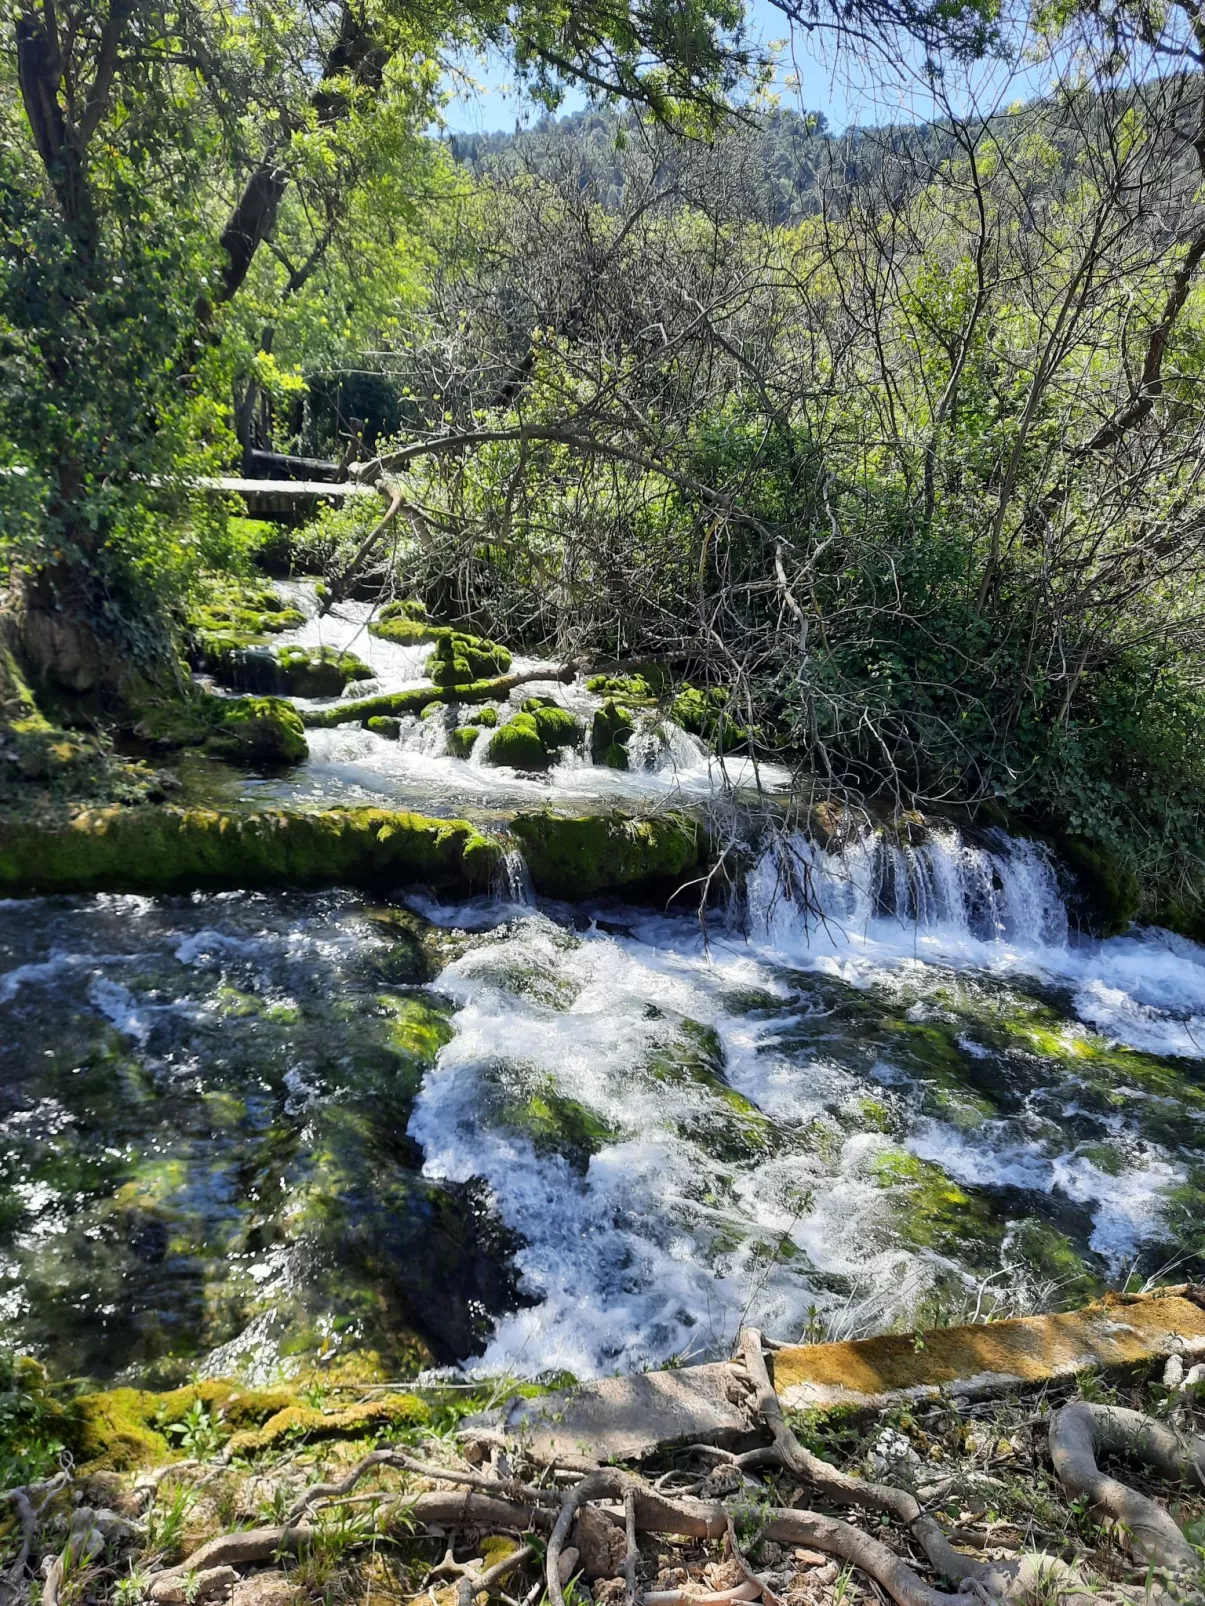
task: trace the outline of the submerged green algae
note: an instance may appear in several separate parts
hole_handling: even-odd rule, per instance
[[[269,907],[257,900],[64,907],[58,924],[81,945],[72,921],[87,921],[92,965],[50,959],[18,986],[7,1008],[8,1038],[0,1053],[0,1298],[8,1341],[40,1354],[57,1374],[171,1384],[198,1366],[255,1380],[315,1365],[358,1365],[366,1378],[400,1375],[472,1352],[484,1336],[489,1312],[512,1301],[508,1240],[473,1189],[424,1179],[421,1152],[405,1132],[424,1075],[452,1034],[449,1006],[413,981],[430,969],[423,954],[399,942],[392,910],[367,910],[346,895],[325,899],[295,895]],[[8,954],[12,919],[0,927],[0,947]]]

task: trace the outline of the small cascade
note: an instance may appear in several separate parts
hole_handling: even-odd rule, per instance
[[[997,832],[975,843],[951,827],[927,832],[921,841],[910,842],[880,830],[867,830],[838,850],[829,850],[797,834],[768,846],[749,877],[749,908],[755,930],[776,942],[790,941],[815,924],[832,923],[848,930],[865,932],[873,927],[914,928],[958,941],[1005,942],[1026,947],[1059,948],[1067,943],[1068,921],[1053,862],[1042,844]]]
[[[493,894],[505,902],[525,907],[533,907],[535,903],[535,894],[527,864],[521,850],[512,847],[505,850],[495,873]]]
[[[633,770],[651,773],[681,773],[698,770],[706,771],[710,756],[705,745],[676,722],[641,714],[628,744],[629,764]]]

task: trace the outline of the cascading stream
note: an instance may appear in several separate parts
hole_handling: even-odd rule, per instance
[[[494,898],[449,908],[411,899],[412,913],[356,896],[228,895],[189,899],[104,898],[0,904],[0,1001],[6,1027],[0,1095],[0,1302],[9,1332],[72,1370],[159,1377],[165,1350],[185,1364],[264,1378],[302,1362],[308,1343],[499,1368],[593,1374],[723,1350],[744,1318],[785,1335],[859,1332],[964,1312],[983,1296],[1008,1311],[1075,1298],[1199,1248],[1205,1201],[1205,950],[1155,931],[1095,943],[1070,933],[1053,866],[1038,845],[940,830],[911,845],[868,833],[836,853],[797,839],[765,851],[749,877],[746,933],[614,906],[571,916],[536,908],[519,854],[507,856]],[[438,1314],[428,1353],[406,1330]],[[423,943],[442,971],[422,988]]]

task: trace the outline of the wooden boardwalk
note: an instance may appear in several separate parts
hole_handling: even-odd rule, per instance
[[[207,477],[198,482],[201,489],[217,495],[241,496],[251,516],[290,515],[314,511],[322,502],[343,503],[354,497],[375,497],[377,493],[370,487],[353,481],[329,482],[315,480],[251,479],[232,476]]]

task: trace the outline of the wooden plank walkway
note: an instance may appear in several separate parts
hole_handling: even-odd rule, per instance
[[[308,480],[251,479],[234,476],[205,477],[198,482],[201,489],[217,495],[242,496],[249,514],[291,514],[313,510],[323,502],[342,503],[357,497],[377,497],[373,488],[353,481],[335,482]]]

